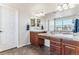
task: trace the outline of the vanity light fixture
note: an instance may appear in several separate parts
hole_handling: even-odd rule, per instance
[[[69,8],[74,8],[76,6],[73,4],[69,4]]]
[[[64,9],[68,9],[69,8],[68,4],[63,4],[62,7]]]
[[[32,12],[32,15],[36,18],[43,16],[45,16],[45,9],[40,9],[38,10],[34,10],[34,12]]]
[[[35,14],[36,17],[40,17],[46,15],[43,13],[38,13],[40,14]]]
[[[64,3],[62,4],[61,4],[57,6],[57,10],[62,11],[62,10],[66,10],[72,8],[76,7],[75,6],[74,4]]]
[[[62,11],[63,10],[61,6],[57,6],[57,10]]]

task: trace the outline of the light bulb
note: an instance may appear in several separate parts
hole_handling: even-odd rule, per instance
[[[69,4],[69,8],[74,8],[76,6],[73,4]]]
[[[68,9],[68,4],[63,4],[63,9]]]
[[[57,10],[62,11],[63,10],[61,6],[57,6]]]

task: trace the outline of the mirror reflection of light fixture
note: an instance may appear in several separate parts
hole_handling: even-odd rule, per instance
[[[40,17],[46,15],[43,13],[38,13],[40,14],[35,14],[36,17]]]
[[[34,11],[32,14],[33,16],[37,18],[43,16],[45,16],[45,9],[41,9]]]

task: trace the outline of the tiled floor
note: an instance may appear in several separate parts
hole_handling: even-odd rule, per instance
[[[49,48],[47,47],[43,47],[39,48],[41,47],[36,47],[29,45],[24,47],[12,49],[2,52],[0,52],[0,55],[50,55]]]

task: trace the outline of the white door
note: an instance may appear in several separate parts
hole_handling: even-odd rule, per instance
[[[3,51],[8,49],[13,48],[17,46],[17,41],[16,28],[16,11],[14,9],[7,7],[0,7],[0,11],[1,9],[0,14],[0,18],[1,16],[0,23],[0,30],[3,32],[0,32],[0,51]]]

